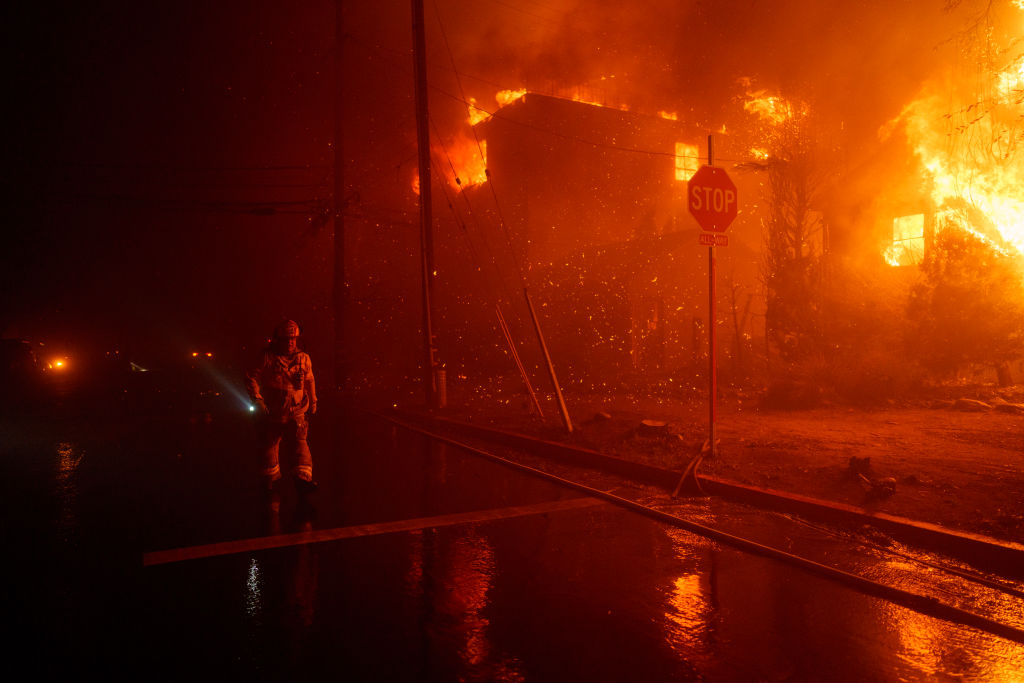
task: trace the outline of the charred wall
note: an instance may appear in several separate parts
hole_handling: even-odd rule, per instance
[[[478,127],[487,141],[488,168],[518,250],[528,267],[549,265],[570,254],[592,247],[628,240],[642,233],[656,234],[669,230],[683,211],[685,183],[675,180],[675,142],[697,142],[698,133],[675,121],[636,114],[590,104],[530,93],[500,111]]]

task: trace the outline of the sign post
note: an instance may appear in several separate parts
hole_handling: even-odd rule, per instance
[[[715,246],[728,246],[728,237],[723,233],[737,216],[737,189],[725,170],[714,166],[713,135],[708,135],[708,163],[700,168],[687,183],[688,208],[704,232],[700,235],[699,244],[708,246],[709,280],[709,307],[708,330],[709,358],[709,437],[706,452],[713,457],[716,451],[716,406],[717,384],[716,331],[716,269]]]

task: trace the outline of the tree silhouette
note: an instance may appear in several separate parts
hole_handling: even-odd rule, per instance
[[[939,231],[921,266],[923,279],[912,290],[908,310],[910,347],[925,367],[941,375],[949,376],[968,363],[984,363],[999,367],[1024,355],[1024,265],[1020,256],[966,230],[955,227],[947,227]],[[1003,383],[1010,379],[1001,372]]]

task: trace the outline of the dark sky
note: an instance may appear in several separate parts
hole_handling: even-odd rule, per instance
[[[284,315],[308,316],[330,298],[313,286],[323,264],[309,220],[319,203],[329,199],[331,163],[333,4],[303,3],[302,12],[320,12],[325,20],[271,3],[102,3],[25,9],[5,25],[12,27],[9,66],[17,110],[10,146],[17,171],[16,238],[6,258],[11,285],[20,295],[6,300],[1,321],[10,327],[5,333],[36,336],[121,338],[138,333],[203,340],[247,336]],[[306,290],[292,313],[299,279]]]
[[[330,331],[330,235],[311,220],[331,200],[333,152],[335,3],[325,0],[297,3],[258,0],[214,2],[101,0],[93,3],[25,3],[4,8],[8,170],[15,195],[6,216],[1,324],[3,335],[116,338],[129,335],[236,342],[263,334],[281,316],[297,317],[321,338]],[[652,114],[664,109],[714,128],[736,115],[741,76],[760,86],[812,101],[863,144],[908,101],[935,65],[936,54],[972,3],[872,0],[853,3],[750,0],[710,1],[532,0],[426,1],[433,131],[443,138],[466,132],[464,95],[491,109],[496,91],[523,87],[552,93],[584,85],[610,102]],[[415,158],[409,2],[343,2],[345,38],[341,115],[345,122],[346,180],[365,231],[352,251],[364,278],[398,277],[409,268],[394,246],[416,240],[408,223]],[[416,282],[410,278],[407,299],[416,301]]]

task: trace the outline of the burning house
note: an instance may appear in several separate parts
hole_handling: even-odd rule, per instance
[[[1021,248],[1020,164],[1022,61],[1018,50],[987,51],[995,34],[961,31],[951,15],[940,22],[957,40],[934,48],[977,59],[920,60],[899,45],[897,79],[868,88],[840,89],[830,75],[826,89],[774,82],[749,64],[712,88],[691,91],[718,102],[713,107],[690,101],[690,117],[651,113],[669,98],[645,96],[643,79],[616,80],[617,97],[648,104],[648,113],[595,103],[609,98],[547,95],[525,90],[498,92],[498,108],[470,106],[471,132],[445,150],[460,181],[450,187],[473,206],[474,218],[463,221],[484,260],[496,263],[507,285],[500,298],[511,304],[523,284],[533,293],[556,364],[580,375],[630,374],[695,377],[703,372],[708,328],[708,262],[685,202],[686,181],[705,160],[708,126],[697,120],[715,117],[716,165],[727,168],[739,190],[740,214],[728,231],[729,246],[718,249],[717,327],[724,376],[754,354],[795,363],[813,360],[860,375],[870,346],[879,366],[903,368],[908,347],[916,364],[927,346],[944,358],[942,330],[979,330],[950,294],[950,284],[965,292],[982,286],[952,272],[945,283],[930,282],[922,265],[951,228],[967,233],[1005,260],[1017,259]],[[1018,338],[1001,327],[962,344],[969,363],[1013,356],[985,340]],[[1019,292],[988,296],[991,312],[974,311],[972,320],[1015,319]],[[909,309],[921,302],[920,290],[934,295],[912,320]],[[857,66],[837,54],[830,74]],[[587,73],[575,83],[606,82]],[[522,328],[515,337],[530,340],[533,331]],[[457,295],[466,298],[475,286],[461,286]],[[935,377],[949,371],[934,363]]]
[[[672,373],[684,368],[699,372],[707,352],[708,278],[707,249],[697,244],[700,232],[686,208],[686,182],[705,160],[700,158],[707,132],[668,115],[650,116],[591,103],[531,93],[521,95],[475,126],[485,154],[489,180],[466,192],[478,206],[487,205],[489,222],[502,222],[509,240],[493,240],[488,253],[513,252],[497,257],[506,273],[519,269],[541,304],[549,341],[557,361],[582,375],[615,372]],[[752,319],[760,312],[757,255],[761,228],[741,202],[755,192],[739,177],[741,212],[729,233],[730,247],[719,249],[719,329],[726,354],[739,358],[753,331]]]
[[[701,133],[673,120],[636,114],[609,107],[531,93],[525,94],[477,125],[480,136],[487,141],[487,161],[495,191],[500,197],[505,218],[517,239],[520,256],[529,269],[549,266],[570,255],[600,246],[624,242],[637,237],[674,232],[682,226],[686,211],[682,186],[699,165],[698,149]]]

